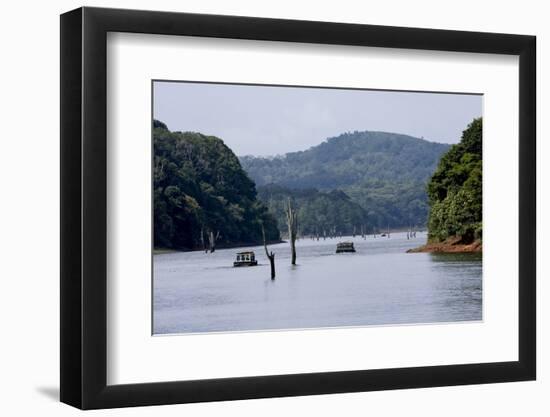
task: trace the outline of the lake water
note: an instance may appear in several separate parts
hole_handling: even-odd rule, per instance
[[[417,238],[407,240],[406,233],[392,233],[390,238],[379,237],[331,239],[317,241],[302,239],[297,242],[297,266],[291,266],[289,244],[285,243],[268,246],[276,255],[276,279],[271,281],[269,262],[262,247],[253,247],[260,265],[253,267],[232,268],[235,253],[241,249],[219,249],[210,255],[200,251],[154,255],[154,334],[242,331],[281,329],[472,321],[482,320],[482,259],[480,254],[447,254],[405,253],[407,249],[423,245],[426,240],[426,233],[417,233]],[[335,254],[336,243],[343,240],[353,241],[357,253]]]

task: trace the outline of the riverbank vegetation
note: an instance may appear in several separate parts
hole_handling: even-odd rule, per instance
[[[232,151],[218,138],[190,132],[171,132],[164,123],[155,120],[153,134],[154,155],[153,166],[154,230],[154,247],[161,248],[183,250],[203,249],[213,251],[218,246],[234,246],[244,244],[261,244],[263,240],[262,229],[263,224],[267,241],[280,241],[280,235],[275,219],[268,211],[266,206],[258,199],[255,185],[242,168],[238,159]]]
[[[463,133],[461,141],[457,144],[452,146],[449,150],[441,159],[428,185],[427,190],[430,207],[428,222],[428,244],[418,250],[431,251],[447,251],[451,252],[462,251],[481,251],[482,247],[482,118],[477,118],[471,123]]]

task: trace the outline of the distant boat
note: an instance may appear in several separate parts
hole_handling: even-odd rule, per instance
[[[236,259],[233,263],[234,267],[248,266],[256,266],[258,263],[256,259],[255,258],[255,253],[252,251],[247,251],[245,252],[240,252],[236,254]]]
[[[336,253],[352,253],[356,252],[353,242],[340,242],[342,243],[338,243],[336,249]]]

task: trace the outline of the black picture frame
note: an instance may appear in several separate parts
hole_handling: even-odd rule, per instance
[[[82,409],[89,409],[321,394],[534,380],[536,376],[536,220],[536,38],[532,36],[288,20],[243,17],[95,8],[84,7],[61,15],[61,342],[61,401]],[[328,44],[515,55],[519,56],[519,327],[519,361],[505,362],[298,374],[120,385],[107,386],[107,267],[107,180],[106,41],[108,32],[120,32]]]

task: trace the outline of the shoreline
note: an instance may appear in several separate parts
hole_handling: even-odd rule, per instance
[[[466,244],[462,243],[459,239],[455,238],[450,238],[443,242],[429,242],[422,246],[415,248],[410,249],[405,252],[410,253],[482,253],[482,242],[479,240],[475,240],[474,242]]]
[[[205,252],[205,249],[181,249],[159,248],[153,248],[153,255],[158,255],[174,253],[191,252]],[[263,241],[258,243],[246,243],[224,244],[220,244],[216,245],[216,250],[220,249],[224,249],[241,248],[263,246]],[[278,241],[271,241],[267,242],[267,245],[277,244],[287,242],[284,240],[280,240]]]

